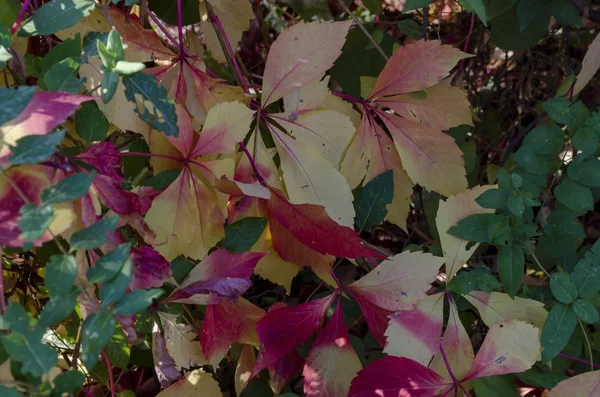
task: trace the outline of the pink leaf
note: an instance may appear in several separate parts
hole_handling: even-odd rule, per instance
[[[304,359],[296,350],[292,350],[274,363],[274,364],[268,367],[270,378],[270,385],[273,392],[277,394],[281,392],[288,380],[301,371],[305,363]]]
[[[315,251],[320,253],[350,258],[367,257],[382,257],[377,252],[362,245],[362,241],[359,236],[353,229],[339,225],[329,217],[322,206],[307,204],[292,204],[286,199],[282,192],[271,188],[271,196],[267,206],[269,218],[277,221],[284,227],[297,239],[303,244]],[[274,245],[276,245],[277,235],[273,233]]]
[[[291,307],[285,307],[269,311],[258,323],[257,328],[258,337],[261,344],[256,365],[253,371],[254,375],[258,374],[262,369],[273,365],[281,358],[300,344],[306,342],[316,330],[325,314],[335,295],[330,296]]]
[[[161,387],[166,387],[178,379],[181,375],[177,369],[175,360],[170,355],[165,345],[165,341],[160,332],[160,329],[155,324],[152,334],[152,353],[155,371]]]
[[[389,325],[385,333],[387,340],[384,351],[385,353],[399,357],[405,357],[416,361],[424,365],[428,365],[432,358],[439,349],[439,345],[442,332],[443,320],[444,293],[428,296],[422,299],[414,310],[409,310],[399,311],[393,314],[390,318]]]
[[[263,310],[243,299],[240,299],[236,302],[225,301],[220,304],[207,306],[200,334],[200,341],[204,353],[208,361],[216,368],[233,343],[246,343],[258,345],[258,341],[256,333],[256,327],[257,323],[265,314]]]
[[[504,374],[522,372],[532,367],[539,358],[540,354],[539,329],[522,321],[512,320],[494,324],[490,329],[483,344],[477,354],[471,368],[462,381],[466,381],[471,379]]]
[[[148,289],[162,286],[164,281],[172,277],[171,267],[170,263],[155,250],[150,247],[132,248],[130,257],[133,264],[133,276],[130,282],[130,287],[132,290],[139,289]]]
[[[351,344],[341,308],[341,302],[339,299],[334,314],[311,347],[303,372],[304,380],[304,391],[308,397],[347,397],[351,381],[362,367],[361,362]]]
[[[375,99],[387,96],[419,91],[437,84],[442,78],[446,77],[459,60],[471,56],[448,45],[442,45],[441,41],[435,40],[426,41],[422,40],[413,44],[400,47],[389,60],[380,74],[369,98]]]
[[[399,397],[403,396],[418,397],[434,397],[448,386],[452,385],[435,372],[413,360],[391,356],[387,356],[372,363],[358,373],[357,377],[353,379],[348,397]]]
[[[122,172],[122,166],[117,146],[109,142],[102,142],[90,146],[83,152],[74,157],[74,158],[88,164],[101,174],[108,176],[118,182],[122,182],[125,179]]]
[[[283,31],[272,45],[270,49],[265,68],[263,80],[262,105],[264,107],[306,84],[320,79],[327,70],[333,66],[333,62],[341,55],[341,49],[344,43],[351,21],[341,22],[315,22],[307,24],[301,22]]]
[[[373,336],[379,343],[382,347],[385,346],[386,340],[385,334],[389,321],[389,317],[393,312],[381,308],[372,303],[368,300],[364,299],[357,295],[353,295],[359,305],[371,332]]]
[[[566,396],[581,397],[598,397],[600,394],[600,371],[593,371],[577,375],[561,382],[548,393],[547,397],[562,397]]]
[[[80,95],[75,95],[63,92],[53,92],[44,91],[36,93],[23,111],[15,118],[0,127],[0,136],[4,144],[0,149],[0,164],[5,164],[11,151],[8,145],[14,146],[17,140],[25,136],[32,135],[43,135],[48,133],[60,124],[69,116],[74,113],[77,108],[81,103],[94,99],[93,97]]]

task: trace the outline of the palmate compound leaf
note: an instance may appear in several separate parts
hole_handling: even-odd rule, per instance
[[[258,347],[259,343],[256,328],[257,322],[266,314],[263,310],[244,299],[241,298],[234,302],[230,301],[225,301],[219,304],[207,306],[200,334],[200,341],[205,356],[214,368],[218,368],[218,364],[223,358],[233,343],[238,343],[247,344]]]
[[[597,397],[599,395],[600,387],[600,371],[591,371],[572,377],[561,382],[549,391],[548,397],[577,396]]]
[[[448,229],[453,226],[461,220],[471,215],[479,213],[493,213],[494,209],[483,209],[475,200],[483,193],[494,186],[488,185],[483,186],[478,186],[449,197],[446,201],[440,200],[436,219],[436,223],[444,256],[446,260],[446,281],[449,282],[460,269],[470,258],[480,244],[475,244],[467,250],[468,241],[449,234]]]
[[[217,199],[217,193],[210,185],[224,174],[233,174],[233,161],[225,155],[223,159],[201,158],[197,157],[230,153],[236,149],[236,142],[243,140],[253,115],[250,110],[240,103],[233,102],[219,104],[211,109],[199,137],[193,129],[191,120],[186,110],[177,105],[178,122],[180,135],[176,138],[168,137],[169,141],[163,143],[174,147],[186,164],[183,170],[176,180],[155,198],[145,218],[147,223],[156,233],[156,240],[166,242],[156,248],[168,261],[181,254],[197,259],[203,258],[211,247],[224,237],[224,216]]]
[[[10,146],[15,146],[17,141],[25,136],[34,135],[46,135],[61,123],[69,116],[74,113],[78,106],[83,102],[93,100],[91,96],[76,95],[60,92],[44,92],[36,92],[25,108],[15,117],[0,126],[0,165],[6,165],[9,156],[11,152]]]
[[[304,380],[304,391],[308,397],[347,397],[351,381],[362,367],[360,360],[351,345],[341,306],[341,297],[338,302],[333,315],[329,320],[325,327],[311,347],[303,372]]]
[[[265,68],[263,80],[262,103],[263,108],[306,84],[321,78],[325,71],[331,68],[335,60],[340,55],[351,21],[341,22],[315,22],[307,24],[301,22],[283,31],[272,45],[270,51]]]
[[[196,369],[186,374],[185,377],[179,380],[157,394],[157,397],[191,397],[201,395],[204,397],[222,397],[223,395],[219,387],[218,382],[213,379],[210,373],[207,373],[200,369]]]
[[[291,307],[285,307],[272,309],[259,321],[256,328],[260,344],[259,354],[253,371],[253,375],[257,374],[264,368],[272,366],[279,360],[294,349],[298,345],[307,341],[317,329],[336,295],[332,295]]]
[[[457,387],[453,382],[445,379],[436,372],[410,359],[388,356],[374,362],[361,371],[353,381],[348,397],[380,397],[408,395],[412,396],[431,397],[442,395],[443,391]],[[539,329],[520,321],[507,321],[494,324],[489,331],[467,374],[458,381],[463,382],[477,378],[525,371],[534,365],[540,354]]]

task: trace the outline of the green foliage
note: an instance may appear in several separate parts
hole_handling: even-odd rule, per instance
[[[393,171],[391,170],[378,176],[366,184],[358,194],[354,204],[356,213],[355,224],[358,230],[367,230],[383,221],[388,212],[387,205],[392,204],[394,188]]]
[[[35,94],[35,87],[27,86],[20,86],[15,89],[0,87],[0,107],[2,108],[2,112],[0,112],[0,125],[1,125],[16,117],[24,110]]]
[[[95,3],[91,0],[56,0],[44,4],[35,12],[33,16],[22,25],[19,34],[26,37],[31,36],[48,35],[73,26],[82,18],[89,15],[90,11],[95,8]]]
[[[102,349],[109,343],[115,331],[116,325],[116,321],[112,314],[105,312],[95,312],[88,316],[83,323],[82,334],[82,349],[81,353],[84,364],[89,368],[93,368],[98,359]]]
[[[42,199],[43,203],[48,204],[58,203],[68,201],[73,201],[82,197],[87,193],[96,174],[93,170],[90,174],[81,172],[68,176],[61,180],[56,184],[45,190],[42,194]]]
[[[141,312],[150,306],[153,300],[159,297],[164,292],[160,289],[151,289],[147,290],[136,290],[131,292],[116,302],[113,309],[113,313],[117,315],[133,315]]]
[[[117,227],[118,217],[111,217],[109,218],[103,219],[84,229],[73,234],[70,241],[71,250],[82,249],[94,249],[99,247],[107,242],[108,238],[107,234],[114,231]]]
[[[44,135],[29,135],[19,139],[13,149],[9,160],[12,165],[30,164],[34,164],[48,160],[53,155],[56,150],[57,145],[61,142],[66,132],[62,130]]]
[[[239,253],[247,251],[252,248],[252,247],[260,237],[266,227],[268,221],[267,218],[257,217],[248,217],[228,225],[225,228],[225,236],[223,240],[223,245],[229,252]]]
[[[515,296],[520,287],[525,268],[525,256],[522,248],[517,244],[512,244],[508,246],[500,246],[498,252],[497,263],[499,274],[505,290],[511,297]]]
[[[487,269],[473,269],[468,271],[460,271],[451,281],[448,285],[448,290],[458,294],[465,295],[475,290],[490,292],[496,290],[500,285],[496,277]]]

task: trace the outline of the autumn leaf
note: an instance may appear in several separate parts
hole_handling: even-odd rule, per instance
[[[516,320],[527,321],[541,330],[549,312],[544,308],[544,303],[535,300],[523,298],[516,296],[512,299],[508,294],[497,292],[488,293],[481,291],[473,291],[464,296],[478,311],[483,321],[489,326],[501,321]]]
[[[303,372],[304,380],[304,391],[307,396],[338,397],[347,397],[351,381],[362,367],[361,363],[350,342],[348,332],[344,320],[340,301],[339,299],[334,313],[325,327],[311,347]]]
[[[600,385],[600,371],[591,371],[574,376],[559,383],[553,389],[549,391],[548,396],[551,397],[560,397],[570,395],[596,397],[598,389]]]
[[[254,348],[250,345],[244,344],[241,351],[239,359],[236,366],[235,379],[235,389],[237,396],[241,395],[242,392],[250,379],[252,371],[256,361],[256,354]]]
[[[253,371],[254,375],[258,374],[262,369],[273,365],[298,345],[307,341],[312,335],[320,324],[335,295],[331,295],[327,297],[315,300],[291,307],[284,307],[270,310],[257,324],[257,332],[260,343],[259,355]]]
[[[339,56],[351,23],[349,20],[342,22],[326,22],[305,24],[301,22],[283,31],[271,46],[264,73],[262,92],[262,104],[263,108],[304,85],[312,82],[321,78],[325,71],[331,68],[335,59]]]
[[[194,331],[191,326],[177,322],[177,316],[162,312],[158,314],[164,335],[160,335],[160,330],[156,324],[153,330],[153,339],[162,338],[162,342],[158,344],[153,343],[153,354],[158,357],[167,355],[173,359],[172,367],[178,372],[183,368],[187,368],[205,365],[208,363],[202,351],[200,343],[196,340],[198,335]],[[161,348],[167,349],[161,351]]]
[[[204,397],[222,397],[223,395],[219,387],[218,382],[214,380],[210,374],[203,371],[201,369],[197,369],[188,373],[185,377],[181,379],[157,394],[157,397],[192,397],[197,395],[200,391]]]

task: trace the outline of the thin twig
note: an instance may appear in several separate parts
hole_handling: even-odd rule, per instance
[[[534,260],[538,266],[546,275],[549,279],[551,277],[548,271],[544,268],[535,254],[529,245],[525,242],[524,244],[534,259]]]
[[[162,32],[171,42],[174,45],[179,48],[179,44],[178,40],[174,38],[166,28],[156,16],[151,12],[147,12],[147,17],[148,15],[156,25]],[[189,54],[184,49],[184,52],[179,56],[189,56]]]
[[[350,16],[359,27],[369,40],[371,43],[377,50],[386,61],[386,63],[389,59],[388,55],[384,51],[373,37],[367,30],[359,19],[355,16],[344,2],[344,0],[337,0],[340,5],[345,12]]]
[[[114,376],[112,370],[112,365],[105,348],[102,351],[102,356],[106,364],[109,377],[109,384],[111,393],[111,397],[115,397],[115,391]]]
[[[592,368],[600,369],[600,364],[597,364],[591,361],[589,362],[580,358],[567,354],[563,353],[559,353],[558,356],[560,356],[564,358],[584,364],[590,364],[594,367]]]
[[[24,18],[27,11],[30,6],[32,0],[26,0],[23,4],[21,9],[17,17],[10,30],[11,34],[15,33]]]
[[[591,368],[591,371],[594,371],[594,366],[592,349],[587,332],[580,318],[578,316],[578,321],[584,335],[585,340],[588,351],[589,359],[589,364]]]
[[[73,356],[71,364],[71,369],[73,370],[77,370],[78,366],[78,358],[81,346],[82,341],[81,340],[83,321],[80,321],[76,337],[76,342],[73,354]]]
[[[221,22],[217,15],[214,12],[210,3],[206,2],[207,11],[209,15],[209,18],[214,28],[228,63],[234,70],[236,80],[243,89],[245,93],[250,93],[250,90],[244,78],[234,52]]]
[[[3,246],[0,246],[0,305],[1,313],[5,315],[6,309],[6,304],[4,287],[3,272],[3,264],[2,260],[3,252]]]

